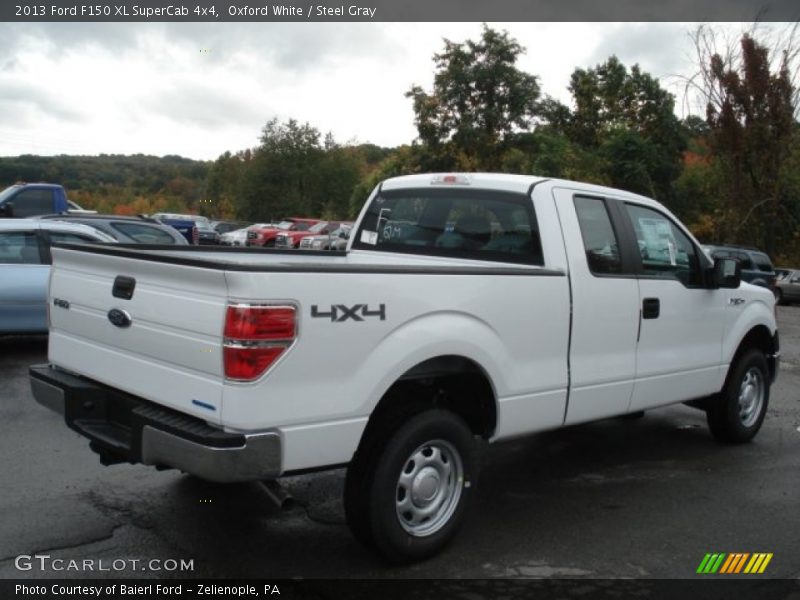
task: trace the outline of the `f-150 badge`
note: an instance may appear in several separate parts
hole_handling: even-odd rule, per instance
[[[386,309],[385,304],[380,304],[378,310],[370,310],[368,305],[364,304],[357,304],[352,306],[340,305],[331,305],[329,310],[322,310],[316,305],[311,305],[311,318],[329,318],[331,322],[343,322],[348,320],[363,321],[367,318],[372,317],[377,317],[382,321],[386,319]]]

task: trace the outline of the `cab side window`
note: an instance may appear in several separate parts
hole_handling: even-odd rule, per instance
[[[680,230],[666,216],[655,210],[634,204],[624,204],[633,226],[642,263],[642,276],[677,280],[687,286],[698,286],[702,284],[702,276],[697,251],[689,238]]]
[[[614,230],[604,201],[598,198],[582,197],[575,197],[574,203],[579,223],[589,268],[592,273],[598,275],[618,274],[622,272],[622,264],[617,237]]]
[[[36,234],[32,232],[2,232],[0,235],[0,264],[42,264],[38,240]]]
[[[90,237],[78,234],[66,232],[50,231],[49,236],[51,243],[97,243],[97,240]]]

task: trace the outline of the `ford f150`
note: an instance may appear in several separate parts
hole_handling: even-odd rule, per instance
[[[302,471],[347,465],[344,499],[346,518],[356,538],[394,563],[430,557],[452,538],[476,489],[478,444],[683,402],[705,410],[712,435],[722,442],[748,442],[761,427],[780,358],[772,293],[741,281],[737,261],[725,257],[712,262],[686,228],[656,201],[619,190],[560,180],[492,173],[400,176],[381,183],[366,201],[345,252],[292,252],[186,247],[172,249],[116,246],[55,247],[50,292],[49,364],[31,367],[32,390],[38,402],[64,415],[67,425],[87,438],[104,463],[127,462],[175,468],[214,481],[267,480]]]

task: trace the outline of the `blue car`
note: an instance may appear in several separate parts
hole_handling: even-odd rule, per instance
[[[10,219],[0,221],[0,334],[37,333],[46,333],[48,328],[46,312],[47,291],[51,260],[50,247],[54,242],[83,243],[115,243],[113,238],[87,225],[54,221],[44,221],[36,219]]]

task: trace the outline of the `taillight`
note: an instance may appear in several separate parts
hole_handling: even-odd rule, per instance
[[[224,348],[224,359],[226,378],[244,381],[254,381],[265,372],[286,349],[282,346],[252,347],[246,346],[236,346],[226,344]]]
[[[227,306],[226,312],[223,355],[225,378],[241,381],[252,381],[262,376],[288,348],[296,337],[296,310],[294,306],[278,305],[256,305],[239,304]]]
[[[295,334],[295,308],[291,306],[266,306],[232,305],[227,307],[224,335],[227,339],[246,340],[265,340],[282,341],[294,339]]]

